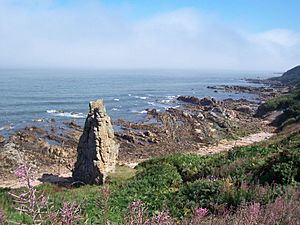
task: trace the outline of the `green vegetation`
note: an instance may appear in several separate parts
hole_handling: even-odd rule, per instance
[[[300,83],[300,66],[297,66],[293,68],[284,73],[282,76],[278,77],[271,78],[270,80],[279,81],[284,84],[294,86],[296,84]]]
[[[281,127],[281,128],[293,123],[300,122],[300,84],[298,84],[289,94],[272,99],[263,104],[259,106],[257,114],[259,116],[263,116],[270,112],[277,110],[278,111],[283,111],[283,113],[277,118],[276,123],[277,125]]]
[[[133,202],[147,209],[143,213],[143,217],[149,218],[154,215],[160,215],[166,208],[171,216],[177,222],[190,218],[196,209],[205,210],[209,212],[207,217],[215,221],[221,221],[224,211],[227,216],[225,225],[230,221],[234,224],[234,218],[245,218],[248,213],[247,210],[258,206],[261,213],[277,215],[275,214],[281,210],[280,224],[287,224],[283,218],[289,213],[288,217],[295,217],[295,221],[299,221],[300,207],[293,207],[300,202],[298,197],[300,180],[300,126],[296,123],[300,121],[300,84],[288,94],[271,100],[259,106],[259,113],[263,115],[275,110],[283,111],[277,121],[282,129],[280,133],[270,140],[251,146],[233,148],[227,152],[203,156],[192,154],[186,155],[178,154],[154,158],[139,164],[135,169],[122,166],[117,167],[116,173],[110,174],[107,180],[107,184],[103,186],[59,187],[51,184],[43,184],[37,188],[37,193],[45,193],[49,198],[49,205],[52,209],[61,210],[65,202],[74,203],[80,206],[81,222],[85,221],[88,224],[106,224],[107,219],[114,224],[123,223],[130,210],[128,206]],[[16,205],[9,193],[9,189],[0,189],[0,207],[9,221],[15,221],[30,224],[30,219],[18,213],[15,209]],[[13,192],[20,193],[22,188]],[[216,223],[215,224],[225,224],[222,222]],[[137,199],[144,204],[138,203]],[[273,220],[278,221],[274,216]],[[196,222],[192,224],[200,224]]]
[[[290,188],[297,188],[300,181],[300,131],[295,131],[291,133],[284,133],[269,141],[253,146],[235,148],[226,153],[215,154],[206,156],[192,155],[174,155],[156,158],[143,162],[134,170],[124,167],[117,168],[117,173],[108,178],[110,184],[103,186],[84,186],[77,188],[66,188],[48,184],[40,185],[37,190],[50,196],[50,202],[53,207],[58,208],[65,202],[75,202],[81,206],[82,214],[85,218],[89,218],[89,224],[93,224],[107,218],[115,222],[121,222],[127,210],[127,206],[136,199],[141,200],[147,208],[148,215],[155,214],[167,208],[171,215],[179,220],[191,214],[193,209],[199,207],[206,208],[213,214],[218,214],[227,209],[234,210],[247,203],[255,201],[263,205],[273,202],[277,197],[282,195]],[[0,189],[0,205],[9,219],[20,220],[20,216],[14,211],[11,197],[7,193],[8,189]],[[107,197],[105,214],[99,202]],[[109,198],[102,193],[108,186],[110,191]]]

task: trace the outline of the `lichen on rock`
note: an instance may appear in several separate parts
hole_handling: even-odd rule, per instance
[[[105,182],[105,179],[108,173],[114,171],[118,154],[119,144],[116,143],[114,139],[114,132],[112,126],[110,117],[107,115],[103,100],[91,101],[89,105],[90,108],[89,113],[86,119],[83,133],[80,138],[77,150],[77,162],[75,163],[75,167],[73,171],[73,180],[81,182],[87,184],[101,184]]]

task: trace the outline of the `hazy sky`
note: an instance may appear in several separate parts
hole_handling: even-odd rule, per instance
[[[257,70],[285,70],[300,63],[300,22],[299,18],[300,0],[166,0],[133,0],[129,1],[113,0],[100,1],[88,0],[0,0],[0,67],[7,68],[38,67],[59,68],[173,68],[214,69]]]

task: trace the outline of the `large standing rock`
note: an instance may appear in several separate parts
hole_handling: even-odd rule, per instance
[[[115,168],[116,161],[118,154],[118,150],[119,146],[114,140],[114,134],[110,118],[107,114],[102,100],[98,100],[89,103],[90,110],[86,120],[83,133],[80,138],[77,150],[77,161],[75,164],[75,168],[73,171],[73,176],[74,180],[82,182],[86,184],[100,184],[104,183],[106,177],[108,172],[113,172]]]

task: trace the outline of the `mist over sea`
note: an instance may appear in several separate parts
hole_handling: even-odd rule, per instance
[[[263,72],[219,72],[188,70],[105,70],[98,71],[84,70],[20,70],[2,69],[0,72],[0,134],[5,135],[13,131],[30,125],[34,125],[38,126],[44,123],[48,123],[54,120],[59,123],[74,120],[81,125],[83,125],[88,109],[88,103],[92,100],[103,98],[108,112],[113,120],[122,119],[133,121],[137,121],[145,117],[147,108],[152,109],[164,110],[170,107],[178,107],[179,102],[174,101],[178,95],[191,95],[200,97],[209,96],[213,96],[220,100],[227,98],[231,98],[235,99],[244,98],[253,100],[257,99],[255,95],[245,94],[225,93],[220,91],[216,92],[206,87],[210,85],[235,85],[254,86],[243,80],[245,78],[270,77],[273,73]]]

